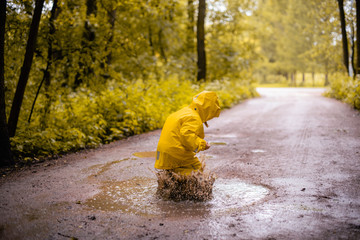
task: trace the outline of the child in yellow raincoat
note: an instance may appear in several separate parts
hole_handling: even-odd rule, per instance
[[[194,171],[199,170],[201,166],[199,159],[195,156],[197,152],[208,149],[210,146],[204,139],[204,133],[203,122],[207,127],[207,121],[220,115],[220,108],[217,96],[215,92],[208,91],[204,91],[193,97],[192,104],[172,114],[168,117],[163,127],[158,144],[155,164],[155,168],[171,170],[180,174],[187,175]]]

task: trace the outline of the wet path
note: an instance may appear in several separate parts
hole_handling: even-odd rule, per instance
[[[206,131],[206,138],[211,144],[211,149],[206,152],[208,168],[214,171],[218,177],[215,183],[213,200],[206,203],[182,202],[164,202],[154,197],[156,179],[151,170],[154,162],[153,157],[160,131],[156,131],[113,143],[97,149],[69,155],[52,162],[42,163],[13,175],[0,179],[0,239],[67,239],[73,237],[80,239],[274,239],[355,239],[360,237],[360,114],[344,104],[321,96],[322,89],[258,89],[263,98],[252,99],[223,112],[220,118],[209,121],[210,126]]]

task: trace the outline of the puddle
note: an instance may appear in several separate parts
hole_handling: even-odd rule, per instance
[[[250,151],[253,153],[264,153],[267,151],[260,149],[254,149]]]
[[[205,202],[200,202],[184,201],[180,202],[166,201],[159,199],[155,196],[157,185],[156,179],[148,178],[138,177],[127,181],[117,182],[105,182],[101,192],[83,203],[91,209],[96,209],[106,211],[118,211],[124,213],[149,217],[152,216],[175,217],[182,216],[199,217],[222,214],[240,210],[245,207],[253,204],[262,199],[269,194],[269,190],[263,186],[250,184],[245,183],[237,179],[217,179],[214,184],[212,200]]]
[[[223,142],[210,142],[210,145],[227,145],[227,143]]]
[[[136,152],[132,154],[134,156],[140,158],[155,158],[156,156],[156,152],[154,151],[146,151],[144,152]]]
[[[82,169],[81,172],[88,175],[86,179],[86,181],[95,181],[93,180],[99,181],[99,177],[102,178],[108,176],[107,172],[112,170],[117,169],[118,172],[126,170],[129,166],[129,164],[128,164],[124,166],[120,169],[116,168],[113,166],[123,162],[137,160],[137,158],[123,158],[123,159],[105,163],[101,164],[96,164],[86,168]]]
[[[87,177],[90,179],[98,176],[103,174],[109,170],[110,170],[113,165],[126,161],[131,160],[135,160],[131,158],[123,158],[125,159],[117,160],[103,164],[96,164],[91,166],[87,168],[82,170],[83,173],[93,173]]]
[[[220,138],[237,138],[237,135],[233,134],[225,134],[221,135],[217,134],[208,134],[205,136],[209,137]]]

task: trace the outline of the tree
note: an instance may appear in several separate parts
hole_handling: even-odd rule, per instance
[[[9,136],[11,137],[15,136],[18,120],[22,103],[24,97],[25,89],[27,84],[32,63],[35,49],[38,31],[40,20],[44,2],[44,0],[36,0],[34,12],[29,32],[29,36],[27,42],[25,55],[20,75],[15,94],[12,105],[8,122]]]
[[[115,25],[116,17],[116,9],[112,8],[111,10],[107,10],[109,20],[108,20],[111,26],[111,34],[108,41],[108,46],[107,44],[106,50],[110,49],[110,47],[113,42],[114,34]],[[109,65],[111,64],[112,60],[112,52],[113,51],[109,50],[109,54],[108,52],[106,59],[106,64]]]
[[[38,88],[30,113],[28,120],[29,124],[30,123],[35,104],[41,89],[43,83],[45,83],[45,93],[46,101],[44,109],[44,114],[43,114],[41,123],[43,128],[45,127],[46,123],[46,117],[48,114],[50,110],[51,100],[51,94],[49,91],[49,89],[51,81],[51,73],[50,69],[53,63],[53,45],[55,30],[54,22],[57,16],[58,0],[54,0],[49,20],[49,35],[47,40],[48,46],[47,55],[47,59],[46,68],[44,72],[43,78]]]
[[[304,73],[309,72],[325,73],[325,77],[329,73],[337,71],[340,65],[343,66],[343,61],[339,62],[342,58],[339,51],[341,42],[338,41],[339,31],[340,27],[338,15],[338,6],[336,1],[327,1],[315,0],[311,1],[303,0],[298,1],[292,0],[270,0],[259,2],[255,17],[256,21],[255,25],[258,30],[259,43],[263,60],[259,62],[256,70],[264,81],[280,81],[289,80],[288,76],[292,76],[290,84],[295,85],[295,72],[302,72],[304,81]]]
[[[343,0],[338,0],[339,13],[340,17],[341,29],[342,37],[343,55],[343,63],[346,69],[348,75],[349,73],[349,56],[348,45],[346,27],[345,13],[344,11]]]
[[[5,34],[6,10],[6,0],[0,0],[0,166],[8,165],[8,164],[12,163],[12,156],[10,148],[10,143],[7,125],[6,120],[5,89],[4,80],[5,82],[4,75],[4,56]]]
[[[90,19],[91,15],[96,16],[97,10],[96,0],[86,0],[86,19],[84,24],[84,28],[81,43],[81,48],[80,50],[81,54],[81,58],[79,62],[79,71],[75,77],[74,88],[77,88],[80,84],[84,82],[84,79],[88,77],[88,75],[93,74],[94,70],[91,63],[95,61],[95,52],[93,51],[96,35],[96,31],[95,27],[91,23]]]
[[[187,48],[188,50],[193,51],[194,49],[194,21],[195,23],[194,16],[195,11],[194,4],[194,0],[188,0],[187,5],[187,14],[188,18],[187,25],[187,34],[186,38]]]
[[[240,0],[235,1],[231,0],[224,1],[222,6],[214,6],[207,8],[207,17],[208,21],[206,33],[206,60],[207,64],[206,69],[206,77],[207,81],[226,79],[241,79],[251,77],[246,75],[252,71],[253,63],[256,59],[255,46],[257,42],[254,29],[255,23],[252,21],[254,9],[253,7],[254,1]]]
[[[198,81],[207,79],[206,78],[206,62],[205,41],[205,31],[204,27],[205,23],[206,8],[206,4],[205,0],[199,0],[198,12],[197,31],[197,49],[198,57],[197,64],[198,68],[197,79]]]
[[[360,0],[356,0],[356,36],[357,42],[356,40],[357,57],[357,61],[355,74],[356,74],[360,73]]]
[[[314,34],[314,41],[312,49],[308,52],[308,56],[314,59],[314,66],[321,70],[325,73],[325,85],[329,85],[328,77],[329,73],[335,72],[343,69],[343,61],[341,43],[338,39],[339,34],[341,26],[340,26],[338,18],[339,15],[338,10],[338,6],[337,2],[333,1],[329,2],[325,2],[321,0],[310,1],[309,14],[310,14],[309,18],[313,19],[312,27]],[[336,41],[334,36],[337,36]]]

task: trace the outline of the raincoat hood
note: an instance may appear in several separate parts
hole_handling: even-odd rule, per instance
[[[221,109],[219,104],[217,95],[215,92],[209,91],[204,91],[194,96],[191,105],[190,103],[190,107],[198,113],[203,123],[204,123],[210,120],[215,117],[219,117],[220,113],[220,109]]]

